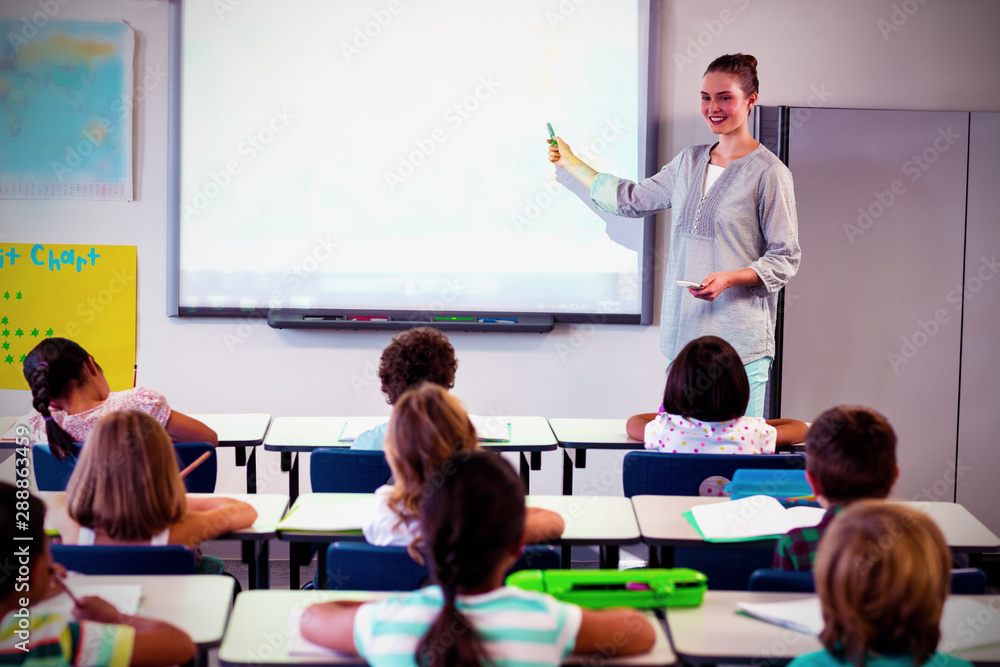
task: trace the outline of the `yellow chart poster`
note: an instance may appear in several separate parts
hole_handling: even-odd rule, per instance
[[[102,368],[112,391],[132,388],[136,353],[136,317],[137,255],[135,246],[112,246],[108,245],[5,243],[0,245],[0,389],[28,389],[22,370],[24,358],[36,344],[47,337],[64,337],[80,343]]]

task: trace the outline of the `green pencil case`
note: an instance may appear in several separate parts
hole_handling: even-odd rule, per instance
[[[669,607],[700,606],[707,587],[707,577],[703,573],[687,568],[667,569],[593,570],[524,570],[513,573],[506,580],[507,585],[547,593],[560,600],[589,608],[630,607],[643,609]]]

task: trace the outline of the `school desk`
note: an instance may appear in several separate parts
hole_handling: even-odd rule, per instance
[[[559,444],[563,449],[563,495],[573,495],[573,467],[582,469],[586,467],[586,455],[588,449],[622,450],[640,450],[644,448],[643,441],[630,438],[625,431],[626,419],[597,419],[555,418],[547,420]]]
[[[208,667],[208,650],[222,643],[232,604],[235,580],[228,576],[216,575],[85,575],[70,573],[65,580],[67,586],[75,593],[78,586],[127,585],[139,585],[142,590],[138,615],[152,619],[167,622],[186,632],[197,646],[199,655],[196,663],[202,667]]]
[[[332,447],[348,448],[351,443],[339,439],[351,417],[279,417],[274,419],[264,441],[264,450],[290,453],[292,457],[289,479],[289,495],[293,503],[299,494],[299,465],[298,454],[319,448]],[[542,417],[502,416],[510,423],[511,442],[480,442],[482,447],[499,452],[518,452],[520,457],[520,475],[527,489],[530,469],[540,470],[541,452],[555,450],[557,446],[555,437],[546,420]],[[356,419],[371,422],[372,417],[357,417]],[[530,463],[527,457],[528,452],[531,456]]]
[[[725,664],[783,665],[798,655],[818,651],[823,647],[816,637],[774,624],[765,622],[737,612],[737,603],[760,603],[801,600],[815,595],[808,593],[774,593],[708,590],[701,606],[688,608],[674,607],[666,608],[667,630],[673,649],[682,665]],[[965,650],[956,655],[977,665],[1000,665],[1000,645],[995,645]],[[995,596],[981,595],[977,596],[952,596],[975,600],[988,606],[994,612],[992,620],[997,621],[996,614],[1000,612]],[[983,625],[991,619],[979,620]]]
[[[256,493],[257,488],[256,469],[256,447],[262,444],[271,422],[271,415],[263,413],[251,413],[249,414],[196,414],[188,416],[204,423],[217,433],[219,447],[233,447],[235,452],[235,462],[238,467],[246,467],[246,475],[247,493]]]
[[[673,548],[681,546],[704,546],[708,545],[681,514],[696,505],[723,502],[729,502],[729,498],[685,496],[664,496],[641,495],[631,498],[643,541],[650,546],[651,566],[671,567],[673,562]],[[905,501],[900,504],[917,509],[929,515],[941,529],[947,543],[953,552],[975,554],[1000,550],[1000,539],[962,505],[948,502],[927,502]],[[735,543],[710,543],[717,547],[763,548],[773,550],[776,538]]]
[[[608,496],[582,496],[528,495],[525,502],[530,507],[540,507],[558,512],[563,516],[566,526],[563,535],[550,543],[563,546],[564,567],[570,567],[568,552],[571,546],[599,546],[601,567],[617,568],[619,547],[640,542],[640,531],[630,500],[622,497]],[[317,570],[323,587],[326,573],[326,544],[339,540],[364,540],[360,530],[363,520],[344,522],[336,512],[336,506],[371,498],[373,494],[350,494],[317,493],[300,495],[289,511],[289,516],[301,508],[311,512],[317,507],[330,507],[330,519],[338,521],[339,529],[328,529],[316,523],[310,530],[278,529],[279,539],[295,543],[319,544]],[[293,562],[292,573],[294,578],[290,585],[297,587],[297,567]]]
[[[366,664],[361,658],[337,655],[323,656],[289,655],[287,645],[289,612],[295,607],[302,609],[316,603],[334,600],[377,600],[389,595],[384,593],[348,591],[274,591],[248,591],[238,596],[218,654],[220,664],[224,667],[304,667],[318,665],[331,665],[342,666]],[[663,666],[676,664],[676,659],[665,633],[662,622],[648,614],[657,636],[653,649],[648,653],[622,658],[606,657],[602,655],[571,655],[563,665],[612,665]]]

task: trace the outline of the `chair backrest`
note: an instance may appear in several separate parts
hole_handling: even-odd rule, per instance
[[[39,491],[64,491],[74,468],[76,463],[76,458],[72,457],[62,461],[55,458],[47,444],[37,444],[32,447],[32,472],[34,473],[37,487]]]
[[[335,542],[329,545],[327,552],[327,588],[342,590],[405,591],[415,590],[425,584],[429,578],[427,569],[413,560],[405,547],[397,546],[386,547],[374,546],[364,542]],[[552,546],[532,545],[525,548],[524,552],[508,573],[524,569],[559,569],[561,561],[560,551]]]
[[[750,591],[793,592],[815,592],[813,573],[809,571],[785,571],[767,568],[754,571],[750,577],[748,587]],[[951,594],[960,595],[983,595],[987,593],[987,577],[985,572],[978,568],[957,568],[951,570]]]
[[[355,493],[370,493],[386,483],[392,474],[383,451],[322,448],[313,451],[310,456],[310,479],[312,492]]]
[[[721,489],[724,485],[721,480],[731,480],[736,469],[755,468],[778,469],[802,469],[805,465],[805,456],[800,454],[755,455],[707,454],[675,454],[641,451],[633,451],[626,454],[623,465],[623,487],[626,498],[636,495],[665,495],[698,496],[702,483],[709,478],[720,478],[720,482],[714,485]]]
[[[196,443],[174,443],[174,447],[177,454],[179,470],[182,470],[201,456],[204,452],[208,452],[212,455],[184,478],[184,483],[188,492],[195,493],[213,493],[216,487],[218,462],[216,447],[206,441]]]
[[[209,443],[174,443],[180,470],[185,467],[207,451],[212,452],[212,456],[201,464],[184,479],[187,492],[212,493],[215,489],[217,477],[217,458],[214,446]],[[69,458],[63,461],[56,459],[47,444],[37,444],[32,447],[32,468],[39,491],[64,491],[76,464],[76,458]]]
[[[68,570],[94,575],[141,575],[164,574],[193,574],[195,570],[194,552],[181,545],[153,546],[131,546],[106,545],[86,546],[51,544],[53,561],[63,564]]]

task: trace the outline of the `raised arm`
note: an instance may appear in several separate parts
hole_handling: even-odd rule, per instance
[[[218,447],[218,437],[216,432],[203,423],[179,412],[172,411],[165,428],[174,442],[208,442]]]
[[[305,610],[300,621],[300,629],[303,637],[312,642],[343,653],[359,655],[354,642],[354,620],[358,607],[363,603],[355,601],[332,601],[312,605]]]
[[[650,650],[655,642],[655,632],[649,620],[640,612],[634,609],[619,608],[602,610],[584,609],[580,628],[574,648],[575,653],[600,653],[609,658],[645,652]]]

